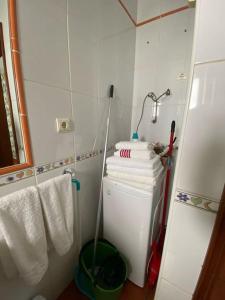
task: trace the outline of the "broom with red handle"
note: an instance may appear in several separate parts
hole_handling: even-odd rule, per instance
[[[149,264],[149,271],[148,282],[151,287],[155,286],[156,283],[158,278],[160,268],[161,260],[162,253],[165,236],[166,228],[166,217],[168,204],[169,192],[170,185],[171,169],[171,165],[173,149],[173,145],[175,141],[174,137],[175,129],[175,121],[172,121],[171,125],[170,138],[169,146],[167,154],[168,158],[167,159],[167,170],[166,174],[165,185],[164,202],[163,209],[162,222],[160,228],[159,238],[158,241],[154,241],[151,246],[152,250],[151,260]]]

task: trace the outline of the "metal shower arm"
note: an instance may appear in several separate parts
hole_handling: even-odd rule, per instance
[[[147,95],[155,102],[158,102],[160,98],[164,97],[162,96],[167,96],[171,95],[171,90],[169,89],[168,88],[165,92],[158,97],[156,97],[156,95],[152,92]]]
[[[156,123],[157,122],[158,108],[159,101],[163,96],[167,96],[171,95],[171,91],[172,90],[168,89],[166,91],[157,98],[155,99],[154,97],[154,100],[151,96],[151,100],[152,99],[154,103],[153,106],[153,110],[152,123]]]

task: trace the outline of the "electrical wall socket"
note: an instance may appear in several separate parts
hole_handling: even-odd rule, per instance
[[[62,133],[71,132],[73,129],[73,125],[71,119],[67,118],[56,118],[56,125],[57,131],[58,133]]]

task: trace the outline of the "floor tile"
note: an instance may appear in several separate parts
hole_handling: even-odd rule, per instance
[[[124,287],[120,300],[153,300],[154,296],[155,290],[151,290],[146,286],[145,288],[141,288],[137,286],[129,281],[128,280]],[[76,287],[74,283],[71,283],[63,293],[57,300],[75,300],[73,299],[80,300],[87,300],[88,298],[81,294],[77,288]]]

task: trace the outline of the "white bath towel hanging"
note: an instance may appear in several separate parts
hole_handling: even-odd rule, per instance
[[[28,284],[33,285],[37,284],[41,280],[45,273],[48,266],[47,245],[44,225],[40,201],[36,187],[30,187],[25,189],[24,189],[0,198],[0,229],[8,248],[9,252],[18,271],[20,277],[24,279]]]
[[[115,146],[116,150],[126,149],[131,150],[153,150],[153,145],[151,143],[147,142],[138,141],[138,142],[120,141],[122,142],[118,142]]]
[[[110,164],[127,167],[134,168],[152,169],[157,168],[160,164],[162,167],[162,164],[159,156],[157,154],[152,160],[134,159],[125,159],[120,157],[114,156],[108,157],[106,161],[106,164]]]
[[[7,279],[13,279],[17,277],[18,277],[18,271],[12,257],[8,246],[1,231],[0,232],[0,260],[1,266]]]
[[[74,214],[74,210],[71,177],[68,173],[54,178],[44,182],[38,185],[39,192],[43,209],[43,212],[47,229],[48,235],[57,253],[62,256],[68,252],[71,247],[73,243],[73,234]]]

